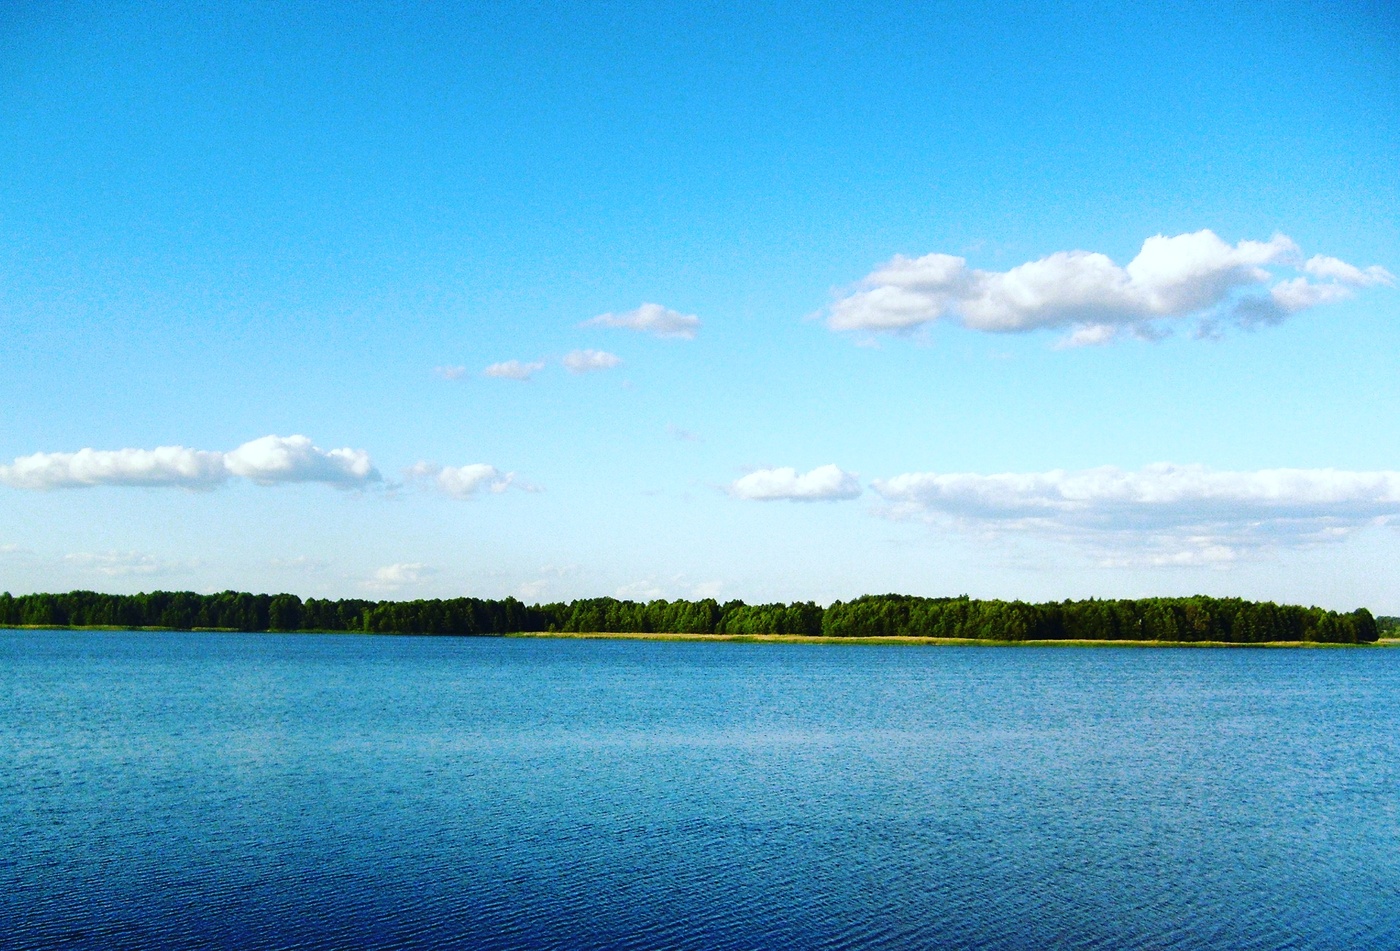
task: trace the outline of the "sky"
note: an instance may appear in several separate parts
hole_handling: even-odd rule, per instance
[[[1400,16],[1388,2],[794,4],[43,4],[0,10],[0,590],[252,590],[326,597],[708,598],[823,602],[882,592],[1046,600],[1207,593],[1400,614]]]

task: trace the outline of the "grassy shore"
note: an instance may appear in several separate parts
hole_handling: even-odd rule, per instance
[[[236,633],[239,629],[229,628],[195,627],[186,629],[161,626],[86,625],[53,625],[16,624],[12,625],[0,625],[0,628],[12,630],[44,630],[121,632],[126,631],[149,632],[170,632],[179,631]]]

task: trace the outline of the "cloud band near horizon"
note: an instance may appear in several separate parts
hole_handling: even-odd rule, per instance
[[[1133,471],[1107,466],[1084,470],[994,474],[913,472],[871,481],[870,488],[882,499],[874,513],[898,520],[912,519],[990,535],[1032,534],[1087,547],[1111,563],[1192,564],[1229,562],[1245,550],[1296,547],[1339,540],[1368,525],[1386,524],[1400,517],[1400,472],[1323,469],[1264,469],[1252,471],[1216,471],[1203,466],[1159,463]],[[855,475],[830,464],[803,474],[790,467],[756,470],[726,487],[732,497],[752,501],[845,501],[860,497],[863,488]]]
[[[914,518],[998,533],[1025,532],[1051,536],[1099,550],[1112,560],[1124,558],[1156,564],[1187,564],[1230,561],[1245,549],[1296,547],[1340,539],[1369,524],[1383,524],[1400,515],[1400,472],[1323,469],[1264,469],[1252,471],[1216,471],[1203,466],[1160,463],[1129,471],[1110,466],[1083,470],[993,474],[915,472],[872,481],[871,488],[888,504],[882,513],[892,518]]]

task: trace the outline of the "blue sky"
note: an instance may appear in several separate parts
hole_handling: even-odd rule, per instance
[[[256,589],[339,596],[703,596],[823,601],[882,591],[1044,599],[1209,592],[1400,612],[1400,17],[1389,4],[1067,4],[1036,12],[1018,4],[500,5],[478,11],[399,5],[58,5],[0,16],[0,590]]]

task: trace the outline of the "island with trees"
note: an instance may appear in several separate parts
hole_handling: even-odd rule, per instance
[[[954,597],[932,598],[893,594],[864,596],[824,607],[812,602],[757,604],[709,599],[632,601],[604,597],[530,605],[509,597],[502,599],[461,598],[400,601],[305,599],[289,594],[155,592],[127,595],[77,591],[57,594],[0,595],[0,626],[196,630],[492,636],[527,634],[703,635],[737,637],[783,636],[793,639],[927,639],[999,642],[1137,642],[1253,644],[1282,643],[1373,644],[1381,637],[1400,635],[1400,618],[1376,618],[1365,608],[1345,613],[1320,608],[1203,596],[1034,603]]]

